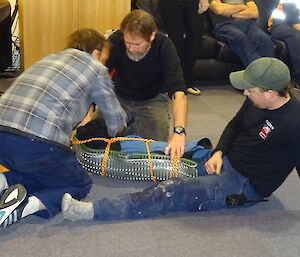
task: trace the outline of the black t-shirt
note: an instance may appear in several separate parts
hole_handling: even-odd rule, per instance
[[[227,157],[234,168],[249,179],[258,192],[264,197],[268,196],[280,186],[295,166],[300,176],[300,104],[293,96],[290,101],[278,109],[274,110],[267,110],[256,108],[248,98],[239,111],[227,126],[224,131],[215,150],[222,150]]]
[[[122,33],[118,31],[109,36],[109,41],[113,44],[107,66],[110,70],[115,69],[113,79],[115,83],[116,94],[122,98],[135,101],[140,101],[152,99],[161,93],[168,93],[170,97],[177,91],[182,91],[186,92],[186,87],[184,83],[182,70],[178,56],[174,45],[170,39],[164,34],[157,32],[154,40],[153,40],[149,51],[144,58],[137,62],[130,60],[126,53],[126,49]]]

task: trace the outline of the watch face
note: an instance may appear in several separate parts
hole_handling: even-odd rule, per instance
[[[175,127],[174,128],[174,132],[178,134],[185,133],[185,129],[183,127],[179,126]]]
[[[182,128],[178,127],[176,127],[175,130],[176,133],[181,133],[182,132]]]

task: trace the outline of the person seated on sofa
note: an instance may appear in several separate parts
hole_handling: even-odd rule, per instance
[[[253,0],[210,0],[210,7],[209,15],[214,26],[212,33],[219,40],[227,43],[232,52],[239,58],[245,67],[255,60],[261,57],[274,57],[274,46],[270,36],[258,27],[256,20],[259,14],[257,6]]]
[[[286,64],[276,58],[264,57],[254,61],[244,70],[231,73],[230,80],[233,86],[240,90],[244,90],[244,94],[247,98],[241,108],[226,127],[211,157],[204,165],[208,175],[187,179],[173,178],[154,185],[139,192],[121,195],[115,198],[101,198],[93,202],[81,202],[72,198],[71,194],[65,194],[62,203],[62,211],[65,218],[73,221],[80,220],[108,220],[137,219],[157,216],[170,212],[192,212],[213,210],[257,202],[271,195],[284,181],[295,167],[300,177],[300,102],[289,93],[290,87],[290,71]]]
[[[271,17],[269,21],[270,33],[273,38],[283,41],[286,45],[288,50],[288,56],[291,66],[292,73],[295,81],[296,87],[300,86],[300,0],[281,0],[277,7],[272,13]]]

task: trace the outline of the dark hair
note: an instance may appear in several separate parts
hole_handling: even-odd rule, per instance
[[[138,9],[131,12],[125,16],[120,25],[120,29],[123,34],[128,33],[139,36],[148,41],[150,41],[150,38],[153,33],[157,31],[157,27],[151,15],[144,11],[140,9]]]
[[[286,97],[288,94],[289,92],[290,94],[293,87],[293,86],[290,82],[287,86],[282,89],[276,89],[278,90],[272,89],[272,90],[276,92],[277,92],[278,96],[282,97]],[[265,89],[261,88],[259,89],[263,92],[266,92],[271,89]]]
[[[75,31],[67,37],[67,48],[73,48],[86,52],[90,54],[96,49],[101,51],[104,47],[109,45],[107,41],[104,36],[97,31],[93,29],[88,28],[84,28]]]
[[[277,91],[278,95],[281,97],[286,97],[290,92],[291,94],[291,91],[293,87],[290,83],[288,86],[282,89],[278,90]]]

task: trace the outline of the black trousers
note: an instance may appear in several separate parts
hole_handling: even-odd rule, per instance
[[[159,0],[159,7],[161,14],[163,25],[168,35],[175,45],[180,59],[183,71],[184,77],[187,84],[193,82],[194,78],[193,73],[193,69],[196,59],[201,47],[201,43],[202,35],[204,28],[203,22],[201,22],[201,16],[198,12],[198,8],[199,0]]]

